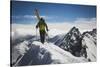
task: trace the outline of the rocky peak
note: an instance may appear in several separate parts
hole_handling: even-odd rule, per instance
[[[82,36],[79,30],[77,29],[79,28],[73,27],[65,36],[62,43],[61,43],[60,47],[66,50],[71,52],[73,55],[78,56],[80,56],[78,54],[80,53],[81,47],[81,41],[82,39],[81,38]]]

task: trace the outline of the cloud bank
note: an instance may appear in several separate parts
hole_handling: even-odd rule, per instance
[[[90,31],[94,28],[97,28],[96,22],[96,18],[76,18],[78,19],[72,22],[56,22],[52,23],[54,22],[51,23],[47,22],[48,27],[50,31],[49,32],[50,35],[54,35],[55,33],[55,35],[67,33],[70,29],[74,26],[78,28],[79,28],[80,32],[82,33],[86,31]],[[35,29],[36,24],[14,24],[16,23],[12,24],[12,36],[13,36],[17,35],[15,34],[23,36],[30,35],[36,35],[36,27]],[[38,34],[39,36],[39,31]]]

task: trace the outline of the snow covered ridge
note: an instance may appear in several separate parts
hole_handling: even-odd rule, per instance
[[[87,58],[92,61],[96,61],[97,59],[97,36],[96,29],[91,30],[93,31],[88,31],[83,33],[82,46],[86,45],[87,46],[86,50],[87,54]]]
[[[80,46],[82,46],[81,43],[82,37],[80,31],[77,29],[79,28],[73,27],[65,36],[59,46],[63,49],[70,52],[74,55],[79,57],[79,53],[80,53],[82,47]]]
[[[71,29],[67,34],[61,34],[55,35],[52,39],[52,37],[48,39],[48,41],[43,44],[39,41],[39,36],[37,37],[34,35],[25,34],[25,36],[22,36],[16,33],[17,34],[16,37],[14,34],[12,39],[11,41],[12,51],[11,56],[12,54],[12,60],[11,64],[14,66],[18,66],[33,65],[51,64],[73,63],[87,62],[90,61],[88,62],[92,61],[90,62],[96,61],[97,57],[96,59],[96,51],[97,47],[96,43],[97,37],[96,39],[97,32],[96,34],[96,29],[94,29],[91,31],[87,31],[82,34],[80,32],[78,28],[74,27],[72,28]],[[14,39],[13,39],[14,37],[16,38]]]
[[[83,57],[76,57],[71,54],[70,53],[70,52],[65,51],[59,47],[53,44],[54,43],[49,43],[45,42],[45,44],[40,43],[42,42],[35,41],[33,42],[32,43],[31,47],[28,51],[21,59],[17,64],[14,65],[19,66],[31,65],[35,65],[50,64],[61,64],[70,63],[74,63],[87,62],[87,61],[88,60]]]
[[[56,41],[55,44],[60,47],[66,51],[68,51],[74,55],[75,56],[79,57],[83,56],[84,57],[90,61],[96,61],[96,48],[97,50],[96,41],[96,37],[97,33],[96,35],[96,29],[94,29],[91,31],[83,32],[85,33],[81,34],[78,28],[74,27],[62,38],[62,41],[60,37],[60,40]]]

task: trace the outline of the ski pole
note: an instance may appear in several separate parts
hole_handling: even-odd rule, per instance
[[[37,36],[37,27],[36,30],[36,41],[38,39]]]
[[[49,38],[48,31],[47,32],[47,42],[49,42]]]

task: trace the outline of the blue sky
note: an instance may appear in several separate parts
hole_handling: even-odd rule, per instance
[[[43,18],[47,21],[46,22],[54,23],[55,21],[56,23],[59,22],[57,23],[62,22],[62,23],[65,22],[72,22],[76,20],[78,18],[88,18],[88,19],[92,18],[96,18],[96,6],[82,5],[65,4],[57,4],[51,3],[53,4],[48,3],[32,2],[16,1],[12,1],[11,12],[12,23],[25,24],[32,24],[37,23],[36,19],[37,20],[34,16],[35,16],[34,13],[34,9],[37,8],[39,10],[40,16],[45,17]]]

